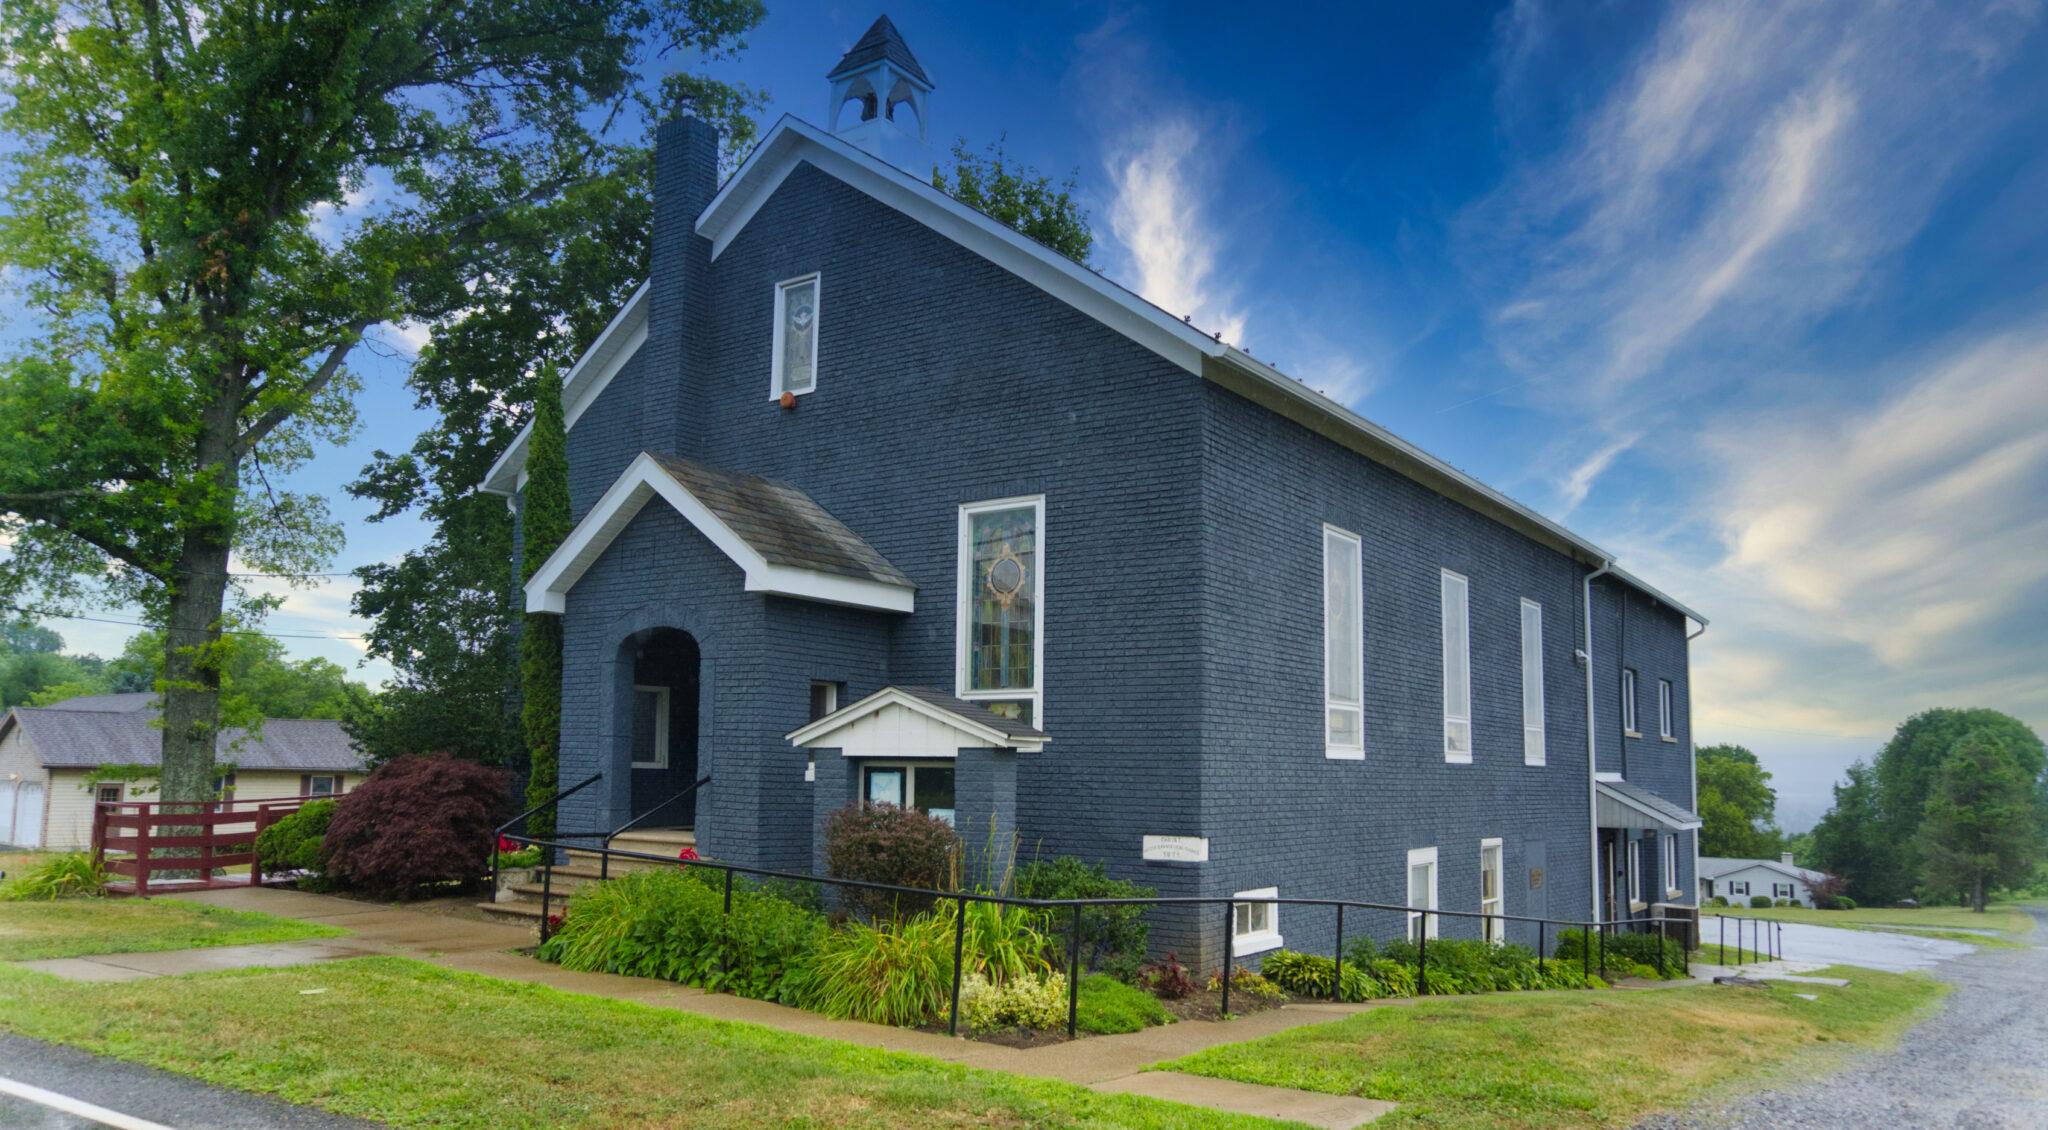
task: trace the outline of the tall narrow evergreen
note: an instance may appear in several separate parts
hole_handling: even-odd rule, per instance
[[[528,455],[523,514],[522,581],[530,580],[539,567],[561,543],[570,529],[566,434],[560,373],[551,367],[542,373],[537,392]],[[546,802],[558,788],[562,666],[562,625],[558,615],[528,613],[521,634],[522,725],[530,759],[527,793],[529,807]],[[549,839],[556,828],[553,810],[532,817],[528,833]]]

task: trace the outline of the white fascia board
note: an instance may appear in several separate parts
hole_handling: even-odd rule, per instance
[[[648,286],[643,282],[563,378],[564,429],[572,428],[622,367],[635,354],[648,337]],[[491,467],[479,489],[484,492],[510,496],[526,484],[524,468],[532,430],[530,420]]]
[[[785,115],[712,201],[696,223],[697,232],[710,240],[715,260],[798,164],[807,161],[874,199],[905,214],[1138,342],[1189,372],[1200,374],[1202,357],[1221,355],[1224,345],[1140,297],[1050,249],[952,198],[932,185],[801,120]]]
[[[786,734],[786,740],[799,747],[830,746],[824,739],[853,723],[889,708],[902,708],[929,718],[958,731],[973,745],[1016,749],[1022,752],[1038,752],[1044,739],[1016,738],[926,702],[895,687],[886,687],[859,701]]]
[[[567,594],[651,498],[660,497],[674,508],[744,572],[745,590],[891,612],[914,612],[914,590],[882,582],[771,564],[663,469],[652,456],[642,452],[633,461],[536,572],[525,588],[527,612],[564,613]]]

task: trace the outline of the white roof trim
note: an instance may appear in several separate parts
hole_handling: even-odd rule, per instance
[[[642,452],[629,465],[525,586],[527,612],[564,613],[567,594],[651,498],[659,497],[668,502],[745,573],[745,590],[883,611],[908,613],[914,611],[914,589],[891,583],[770,563],[663,469],[651,455]]]
[[[1596,784],[1598,800],[1618,805],[1645,816],[1658,828],[1676,831],[1699,830],[1702,826],[1702,821],[1696,817],[1688,821],[1675,821],[1668,815],[1643,804],[1621,791],[1606,789],[1598,789]],[[1613,825],[1600,825],[1607,828]]]
[[[1020,752],[1040,752],[1046,739],[1013,736],[937,706],[895,687],[886,688],[785,735],[792,745],[805,748],[829,748],[831,744],[826,739],[853,723],[890,709],[904,709],[945,725],[963,735],[962,746],[1016,749]]]
[[[565,427],[571,429],[648,337],[648,286],[642,283],[564,377],[563,388]],[[487,493],[510,495],[525,485],[524,466],[531,433],[530,420],[490,469],[479,489]]]

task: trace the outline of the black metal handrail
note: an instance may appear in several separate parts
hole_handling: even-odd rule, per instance
[[[1333,999],[1341,999],[1343,913],[1346,908],[1419,917],[1417,995],[1427,995],[1427,944],[1432,917],[1537,924],[1539,933],[1538,962],[1544,968],[1550,927],[1585,930],[1581,953],[1583,975],[1593,973],[1596,948],[1599,973],[1605,978],[1607,939],[1620,928],[1641,932],[1654,928],[1661,938],[1669,939],[1673,924],[1697,929],[1695,918],[1657,914],[1646,918],[1578,920],[1413,907],[1356,900],[1291,897],[1178,896],[1042,899],[964,891],[944,891],[864,880],[848,879],[700,859],[686,864],[724,872],[725,912],[730,913],[733,875],[742,874],[755,877],[902,894],[933,900],[953,900],[957,905],[954,971],[949,1031],[956,1035],[967,902],[981,902],[1054,911],[1070,909],[1068,949],[1068,1037],[1077,1035],[1080,930],[1087,907],[1224,905],[1225,917],[1221,1011],[1227,1016],[1235,955],[1233,914],[1236,904],[1258,904],[1333,907],[1339,914]],[[554,853],[570,845],[513,835],[512,840],[548,848],[543,874],[540,937],[544,943],[552,933],[549,914]],[[601,846],[574,850],[599,852],[607,865],[610,857],[671,865],[679,861],[650,853]],[[1689,947],[1681,944],[1683,971],[1690,973]],[[1661,976],[1665,971],[1662,945],[1657,948],[1657,967]]]
[[[650,808],[645,812],[612,830],[604,836],[601,847],[605,854],[600,855],[600,880],[608,879],[609,867],[609,850],[614,839],[638,826],[656,813],[693,794],[701,787],[710,783],[712,779],[711,774],[705,774],[683,790]]]
[[[1720,933],[1719,944],[1724,965],[1728,951],[1727,940],[1727,923],[1732,917],[1736,922],[1736,965],[1743,965],[1745,954],[1765,960],[1778,960],[1783,956],[1782,931],[1783,923],[1779,920],[1758,918],[1746,915],[1717,915]],[[1743,930],[1743,922],[1752,923],[1746,951]]]
[[[534,842],[523,836],[507,837],[506,833],[514,826],[524,827],[524,822],[533,815],[557,805],[563,800],[604,777],[602,772],[597,772],[576,785],[558,792],[547,800],[526,810],[494,829],[491,844],[491,894],[496,896],[500,871],[498,859],[498,844],[508,837],[519,842]]]

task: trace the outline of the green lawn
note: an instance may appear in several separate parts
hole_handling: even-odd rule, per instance
[[[1717,928],[1711,917],[1717,914],[1746,918],[1765,918],[1788,922],[1853,929],[1900,932],[1996,946],[2009,945],[2008,939],[2024,938],[2034,930],[2034,919],[2014,904],[1995,904],[1981,914],[1960,907],[1863,908],[1841,911],[1824,911],[1799,907],[1777,908],[1702,908],[1702,937],[1715,937]],[[1980,928],[2000,931],[1992,936],[1969,933]]]
[[[509,1128],[654,1126],[1249,1128],[1281,1124],[942,1063],[931,1059],[462,973],[400,958],[372,957],[283,969],[241,971],[111,984],[76,984],[0,964],[0,1029],[399,1126]]]
[[[231,910],[173,899],[74,898],[49,901],[0,902],[0,962],[89,955],[293,941],[342,935],[346,930],[257,913]]]
[[[1848,988],[1781,984],[1762,989],[1701,986],[1631,992],[1588,992],[1429,998],[1251,1042],[1219,1047],[1161,1066],[1221,1078],[1396,1101],[1403,1105],[1374,1127],[1629,1126],[1653,1111],[1681,1106],[1719,1090],[1752,1087],[1773,1074],[1813,1071],[1831,1063],[1835,1047],[1888,1043],[1947,990],[1929,977],[1837,968],[1826,972],[1851,979]],[[1801,1000],[1794,991],[1815,994],[1816,1001]]]

